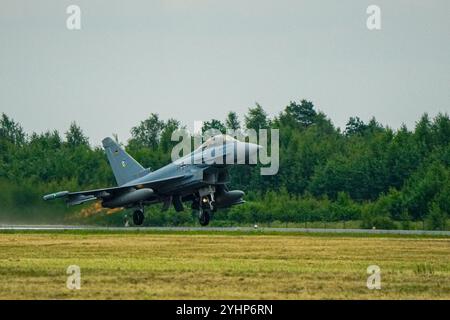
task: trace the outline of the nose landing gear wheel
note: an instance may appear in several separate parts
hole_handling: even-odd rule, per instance
[[[200,225],[205,226],[209,224],[210,216],[210,215],[209,211],[205,210],[200,210],[199,215],[199,221]]]
[[[139,226],[143,224],[144,218],[144,214],[143,210],[135,210],[133,214],[133,221],[134,225],[135,225]]]

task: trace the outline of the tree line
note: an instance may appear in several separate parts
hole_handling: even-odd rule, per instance
[[[275,176],[260,176],[260,167],[234,166],[230,171],[230,186],[234,189],[242,189],[247,193],[246,204],[216,213],[214,223],[223,225],[262,224],[280,224],[331,225],[339,223],[366,228],[421,228],[441,230],[447,229],[450,209],[450,120],[448,114],[441,113],[432,119],[424,113],[412,129],[402,126],[397,130],[381,125],[374,117],[367,123],[357,117],[350,117],[344,129],[336,127],[323,112],[318,112],[311,101],[291,101],[276,117],[270,117],[259,103],[250,108],[241,120],[235,112],[229,112],[225,120],[212,119],[203,123],[203,130],[214,128],[221,131],[243,129],[278,128],[280,135],[280,170]],[[97,214],[90,214],[90,207],[66,209],[62,203],[42,203],[41,194],[58,190],[80,190],[114,185],[115,181],[102,149],[90,146],[88,138],[76,123],[72,123],[64,135],[57,131],[26,134],[21,125],[3,113],[0,120],[0,220],[53,221],[91,221],[97,223],[122,224],[122,215],[101,211]],[[176,142],[170,141],[173,130],[183,127],[180,121],[173,119],[162,120],[158,114],[153,113],[131,129],[131,137],[123,147],[144,166],[156,169],[170,162],[171,149]],[[171,210],[161,214],[159,206],[153,206],[147,213],[147,223],[154,225],[195,224],[197,219],[188,210],[179,214]]]

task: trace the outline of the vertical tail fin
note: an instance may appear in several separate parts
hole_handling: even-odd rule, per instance
[[[117,182],[119,186],[124,184],[139,177],[145,170],[139,163],[128,154],[111,138],[107,137],[102,142],[104,148],[109,162]]]

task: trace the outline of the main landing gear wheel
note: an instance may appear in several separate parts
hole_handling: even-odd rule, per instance
[[[200,210],[199,213],[199,221],[200,225],[205,226],[209,224],[210,218],[210,212],[207,210]]]
[[[133,221],[134,225],[135,225],[139,226],[143,224],[144,220],[144,214],[143,210],[139,209],[137,210],[135,210],[133,214]]]

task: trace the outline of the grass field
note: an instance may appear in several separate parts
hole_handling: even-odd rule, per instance
[[[119,233],[57,232],[0,232],[0,299],[241,299],[450,299],[450,238],[424,237],[325,235],[272,235],[201,233]],[[81,267],[81,290],[70,290],[66,288],[66,267],[76,264]],[[367,277],[366,269],[370,265],[378,265],[381,269],[381,290],[369,290],[366,285]]]

